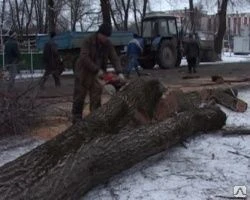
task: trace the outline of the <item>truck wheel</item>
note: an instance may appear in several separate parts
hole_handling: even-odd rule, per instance
[[[169,41],[166,40],[161,43],[158,55],[159,64],[161,68],[166,69],[170,68],[174,68],[176,64],[177,60],[177,53],[176,49],[173,44]]]

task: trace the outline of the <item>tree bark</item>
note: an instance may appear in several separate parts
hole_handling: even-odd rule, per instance
[[[55,14],[54,1],[52,0],[48,0],[47,5],[48,3],[48,10],[49,26],[49,32],[55,32],[56,30],[55,18]]]
[[[224,106],[229,109],[236,112],[244,112],[246,111],[248,106],[247,103],[230,94],[226,92],[222,92],[222,90],[214,90],[212,93],[212,97],[216,102],[217,103]]]
[[[89,165],[85,165],[84,161],[90,161],[96,158],[88,156],[96,150],[89,149],[91,145],[85,149],[86,145],[92,140],[97,137],[97,142],[99,137],[109,134],[117,134],[121,128],[126,126],[133,116],[136,110],[146,107],[147,114],[151,117],[156,105],[162,94],[164,87],[156,80],[148,80],[138,79],[127,86],[102,107],[85,118],[85,120],[74,125],[58,136],[17,159],[5,165],[0,168],[0,200],[41,199],[75,199],[79,197],[86,188],[82,190],[83,184],[90,184],[91,180],[86,176],[85,172],[92,174],[91,169],[88,169]]]
[[[194,12],[193,0],[189,0],[189,5],[190,15],[191,29],[191,30],[194,35],[195,31],[195,22],[194,15],[195,17]]]
[[[173,116],[177,113],[198,108],[202,106],[206,106],[217,103],[233,111],[238,112],[245,112],[248,106],[247,103],[237,97],[238,91],[234,88],[230,88],[205,89],[198,91],[186,92],[185,94],[183,91],[179,90],[168,91],[164,96],[164,98],[161,98],[156,108],[153,118],[158,121],[161,121]],[[145,124],[150,122],[147,116],[139,116],[136,124]]]
[[[111,25],[111,21],[110,10],[110,1],[108,0],[100,0],[101,4],[101,8],[103,19],[103,23],[107,23],[107,24]]]
[[[216,35],[215,38],[214,42],[215,52],[219,55],[221,54],[223,39],[225,34],[226,28],[226,16],[227,10],[228,0],[222,0],[221,7],[220,5],[220,10],[218,12],[218,16],[219,22],[218,27],[219,27]]]
[[[154,154],[158,153],[178,143],[189,136],[201,131],[210,131],[220,129],[225,124],[226,116],[219,108],[207,108],[188,111],[180,114],[163,122],[156,124],[139,128],[133,131],[122,131],[121,133],[113,135],[100,135],[87,143],[83,143],[83,138],[79,137],[83,129],[84,125],[80,124],[71,128],[71,131],[67,131],[59,137],[37,148],[13,162],[7,164],[1,168],[0,177],[0,181],[1,185],[0,189],[1,195],[0,199],[13,199],[45,199],[49,200],[66,199],[78,199],[93,187],[105,181],[110,177]],[[69,145],[68,140],[72,140]]]

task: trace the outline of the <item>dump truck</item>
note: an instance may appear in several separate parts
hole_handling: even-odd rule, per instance
[[[177,17],[168,15],[164,12],[151,12],[144,17],[142,23],[142,31],[141,36],[144,40],[145,46],[143,54],[139,60],[140,64],[143,68],[152,69],[156,63],[162,68],[165,69],[177,67],[181,64],[181,60],[185,55],[185,47],[193,44],[193,39],[191,43],[190,38],[178,30],[177,21]],[[55,42],[57,43],[59,51],[63,58],[65,66],[70,67],[74,66],[75,61],[79,55],[80,49],[83,39],[94,33],[92,32],[67,32],[59,34],[55,38]],[[118,54],[121,58],[122,65],[125,67],[127,63],[126,52],[126,46],[133,37],[133,33],[128,31],[114,31],[110,37],[110,38]],[[38,35],[36,41],[37,49],[41,52],[46,42],[49,40],[49,35]],[[202,46],[206,47],[210,51],[211,49],[209,43],[203,43],[198,37],[194,37],[198,47],[201,51],[201,55],[209,55],[206,53],[202,54]]]
[[[81,46],[84,39],[94,33],[95,32],[65,32],[59,34],[55,36],[54,40],[58,47],[59,53],[64,61],[64,65],[68,68],[72,68],[73,67],[76,60],[79,55]],[[133,37],[133,33],[131,32],[118,31],[114,31],[110,37],[110,39],[115,47],[116,50],[119,56],[125,53],[126,47],[128,43]],[[38,51],[42,53],[45,43],[49,40],[49,36],[46,34],[41,34],[43,35],[38,35],[36,39],[36,47]]]

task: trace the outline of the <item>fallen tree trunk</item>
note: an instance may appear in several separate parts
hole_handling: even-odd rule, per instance
[[[215,89],[205,89],[198,91],[187,92],[185,93],[180,90],[176,90],[170,91],[164,95],[165,97],[160,99],[155,111],[154,117],[157,121],[161,121],[176,114],[177,113],[185,111],[203,106],[211,105],[216,103],[224,106],[236,112],[245,112],[248,106],[247,103],[237,97],[238,93],[237,89],[231,88],[226,88],[224,89],[219,88]]]
[[[96,137],[109,134],[117,134],[119,130],[128,124],[136,111],[144,107],[148,116],[152,116],[156,105],[163,92],[163,87],[158,80],[147,80],[139,79],[124,87],[124,89],[115,96],[105,105],[85,118],[85,120],[74,125],[53,139],[32,150],[32,151],[5,165],[0,168],[0,200],[13,200],[53,199],[75,199],[71,197],[78,197],[81,192],[82,181],[88,181],[87,176],[85,179],[85,169],[88,170],[89,165],[82,165],[83,158],[90,161],[95,159],[89,156],[94,149],[88,149],[90,152],[82,152],[86,144]],[[84,172],[82,177],[80,174]]]
[[[214,90],[213,89],[211,98],[213,98],[216,102],[217,103],[224,106],[229,109],[236,112],[244,112],[246,111],[248,106],[246,102],[243,101],[235,96],[231,94],[227,91],[228,92],[223,92],[223,90]]]
[[[0,177],[0,188],[1,195],[0,199],[10,200],[21,199],[44,199],[48,200],[67,199],[78,199],[90,189],[95,186],[105,181],[110,177],[146,158],[163,150],[200,131],[210,131],[219,129],[225,124],[226,116],[219,108],[205,108],[185,112],[160,123],[139,128],[133,131],[122,131],[121,133],[113,135],[104,135],[94,139],[76,149],[73,147],[65,154],[55,147],[49,145],[50,151],[46,153],[55,154],[61,158],[57,161],[51,160],[48,162],[43,160],[47,164],[37,162],[34,158],[34,153],[36,158],[40,156],[44,157],[44,154],[39,154],[42,148],[37,148],[31,153],[19,159],[19,165],[14,165],[16,161],[1,168]],[[51,155],[46,156],[49,160]],[[32,177],[37,177],[31,181]]]
[[[222,129],[219,131],[218,132],[224,136],[234,136],[239,135],[237,136],[246,135],[250,135],[250,129],[245,127],[236,127],[238,128],[223,129]]]

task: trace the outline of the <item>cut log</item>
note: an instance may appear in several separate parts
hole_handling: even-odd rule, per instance
[[[193,102],[191,97],[193,94],[196,95],[196,99],[195,102],[198,99],[199,93],[195,93],[191,92],[192,93],[186,93],[186,94],[180,90],[174,90],[167,93],[165,94],[163,98],[161,98],[156,108],[156,109],[154,117],[157,121],[161,121],[167,119],[165,118],[171,117],[177,113],[185,111],[190,109],[194,109],[196,107],[194,102]]]
[[[250,81],[250,78],[246,77],[248,78],[229,79],[225,79],[221,76],[217,75],[213,75],[212,77],[211,75],[211,79],[212,81],[220,84],[221,83],[231,83],[235,82],[237,83],[242,82],[246,82]]]
[[[90,166],[81,162],[86,159],[90,161],[96,157],[90,157],[91,151],[95,152],[95,149],[91,150],[91,146],[84,150],[85,145],[96,137],[108,134],[117,134],[121,128],[127,125],[137,110],[144,109],[148,116],[152,116],[156,105],[160,98],[164,89],[158,80],[142,79],[138,79],[124,87],[122,91],[118,92],[116,96],[112,97],[108,103],[85,118],[85,120],[74,125],[61,134],[24,155],[0,168],[0,200],[14,200],[53,199],[73,199],[81,193],[82,182],[90,182],[89,177],[85,176],[86,170],[91,174]],[[89,148],[90,152],[85,151]]]
[[[209,131],[221,129],[226,120],[226,115],[218,108],[207,108],[205,109],[199,109],[185,112],[160,123],[139,128],[133,131],[123,131],[118,134],[100,136],[93,139],[87,143],[83,142],[81,136],[76,140],[70,139],[77,135],[81,135],[83,124],[75,126],[66,132],[68,135],[63,134],[54,140],[43,145],[35,149],[31,152],[12,162],[2,167],[0,173],[0,191],[1,195],[0,199],[9,200],[23,199],[28,200],[35,199],[58,200],[78,199],[93,187],[108,180],[108,178],[130,167],[148,157],[166,149],[186,138],[200,131]],[[69,145],[68,140],[73,140]]]
[[[237,136],[246,135],[250,135],[250,129],[249,129],[245,127],[237,127],[239,128],[224,129],[223,129],[218,132],[224,136],[234,136],[239,135]]]
[[[212,75],[214,76],[211,76],[212,81],[218,83],[216,84],[220,84],[224,83],[224,78],[222,76],[216,75]]]
[[[230,88],[220,89],[221,88],[215,89],[204,89],[200,91],[196,91],[190,92],[185,93],[180,90],[176,90],[170,91],[164,94],[164,98],[161,98],[158,104],[154,115],[154,119],[158,121],[162,121],[169,117],[173,116],[177,113],[185,111],[203,106],[218,104],[222,105],[234,111],[239,112],[245,112],[247,109],[247,103],[237,97],[238,93],[236,89],[228,87]]]
[[[186,75],[188,76],[183,76],[182,79],[197,79],[201,77],[197,75]]]
[[[211,98],[213,98],[216,102],[217,103],[226,107],[233,111],[238,112],[244,112],[246,111],[248,106],[247,103],[240,99],[227,92],[223,92],[222,90],[213,90]]]

